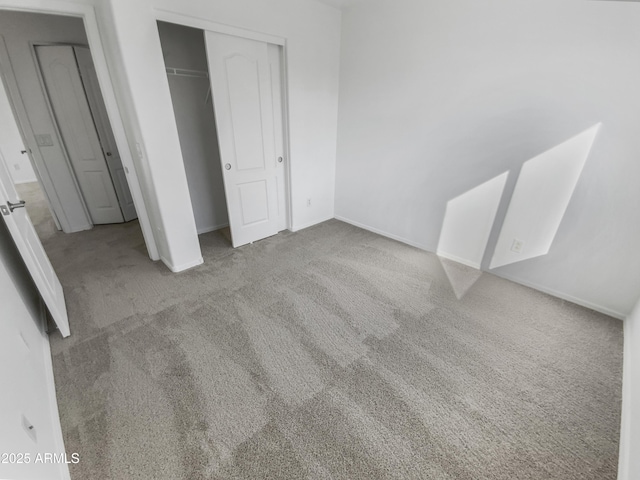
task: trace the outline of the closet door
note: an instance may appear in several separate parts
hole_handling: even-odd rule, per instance
[[[284,126],[283,93],[281,47],[277,45],[268,44],[268,49],[272,89],[274,128],[274,133],[277,163],[276,170],[278,222],[278,232],[287,229],[288,211],[288,206],[286,196],[286,191],[284,133]]]
[[[72,46],[37,46],[36,51],[47,93],[71,163],[88,210],[94,224],[120,223],[124,221],[113,184],[99,140],[81,80]]]
[[[129,221],[138,218],[127,180],[126,175],[113,134],[93,63],[90,51],[87,47],[73,47],[76,57],[81,78],[103,151],[106,157],[106,162],[112,177],[113,183],[125,221]]]
[[[205,36],[214,108],[218,134],[232,242],[237,247],[278,233],[277,159],[274,134],[273,96],[267,43],[206,31]]]

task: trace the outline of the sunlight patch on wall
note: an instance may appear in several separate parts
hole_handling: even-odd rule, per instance
[[[464,264],[479,269],[481,264],[507,178],[508,171],[448,201],[437,250],[438,255]]]
[[[480,267],[499,205],[507,178],[508,171],[448,201],[437,251],[440,262],[457,298],[461,299],[481,276]]]
[[[520,173],[502,228],[490,266],[491,269],[544,255],[549,252],[585,164],[601,124],[599,123],[555,147],[525,162]]]

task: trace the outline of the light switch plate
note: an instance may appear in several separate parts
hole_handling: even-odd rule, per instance
[[[36,141],[38,146],[52,146],[54,145],[52,137],[50,134],[37,134],[36,136],[35,134]]]

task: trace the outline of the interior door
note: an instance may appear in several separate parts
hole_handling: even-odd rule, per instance
[[[7,151],[3,144],[0,148],[0,212],[27,267],[38,289],[61,333],[65,337],[69,336],[70,331],[66,306],[62,287],[31,222],[25,209],[21,207],[21,203],[18,196],[6,165],[13,157],[21,155],[19,151]],[[0,125],[8,125],[15,120],[10,109],[0,109]],[[0,81],[0,93],[4,98],[2,104],[8,104],[4,87]],[[21,143],[21,138],[16,138],[14,144]],[[16,204],[12,211],[11,203]]]
[[[277,159],[274,136],[273,96],[267,43],[206,31],[205,36],[214,108],[216,120],[231,234],[233,246],[237,247],[276,234],[278,230],[277,181]]]
[[[49,99],[71,163],[93,224],[122,223],[124,219],[91,113],[85,92],[81,80],[74,52],[72,46],[36,46],[36,52],[42,75]]]
[[[89,48],[85,47],[73,47],[84,88],[95,125],[111,176],[125,221],[136,219],[137,215],[123,165],[117,147],[100,88],[97,76]]]

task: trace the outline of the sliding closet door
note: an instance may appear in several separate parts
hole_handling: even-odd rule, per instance
[[[93,223],[97,224],[120,223],[124,220],[91,114],[78,69],[74,52],[72,46],[37,46],[36,51],[47,93],[70,160]]]
[[[267,43],[206,31],[205,36],[215,115],[218,133],[225,188],[233,246],[237,247],[278,233],[277,157],[274,134],[273,96]]]
[[[85,47],[73,47],[76,57],[82,81],[98,135],[114,185],[118,199],[125,221],[129,221],[137,218],[137,214],[127,180],[123,164],[117,147],[100,88],[97,76],[89,48]]]
[[[277,199],[278,231],[287,230],[288,220],[288,204],[286,196],[285,156],[284,129],[284,111],[282,71],[282,47],[272,44],[268,44],[268,50],[272,88],[275,145],[277,162],[276,169]]]

